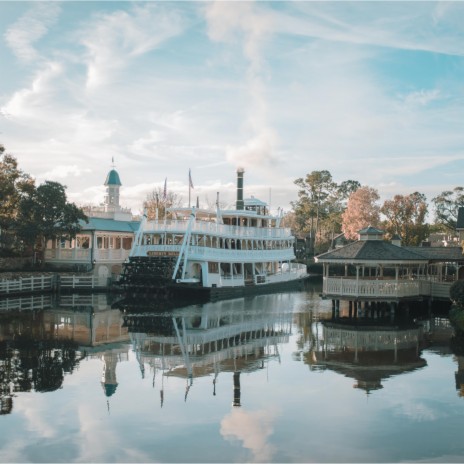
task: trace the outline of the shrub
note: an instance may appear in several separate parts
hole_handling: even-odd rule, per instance
[[[464,307],[464,281],[462,280],[458,280],[453,283],[450,288],[450,297],[454,304],[462,308]]]
[[[457,305],[453,305],[450,310],[449,314],[449,318],[450,322],[454,329],[456,333],[456,334],[460,334],[464,336],[464,311],[461,307]]]

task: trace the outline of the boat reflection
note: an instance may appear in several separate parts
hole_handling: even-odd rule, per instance
[[[240,406],[240,373],[263,369],[266,363],[272,359],[280,360],[279,345],[289,342],[292,325],[292,312],[285,303],[286,295],[273,294],[195,305],[162,313],[146,311],[141,312],[140,308],[146,309],[145,305],[128,307],[124,316],[124,326],[128,328],[132,344],[143,375],[148,367],[152,373],[154,383],[156,375],[162,378],[160,394],[162,406],[164,395],[163,378],[168,377],[184,378],[186,382],[185,401],[195,378],[207,376],[212,376],[212,394],[216,395],[216,382],[220,373],[233,373],[234,391],[233,406]]]
[[[97,379],[107,400],[116,393],[118,388],[117,367],[121,362],[137,362],[143,378],[153,378],[153,387],[158,388],[162,407],[169,378],[182,379],[186,384],[183,400],[187,401],[190,389],[196,379],[211,379],[211,394],[216,395],[218,376],[226,374],[233,383],[232,405],[241,407],[240,373],[259,371],[274,361],[281,362],[282,345],[295,342],[294,360],[304,362],[313,370],[329,370],[353,379],[355,387],[369,393],[382,388],[386,379],[426,367],[427,363],[423,355],[425,349],[440,356],[451,354],[449,341],[453,331],[447,318],[437,317],[424,321],[393,322],[381,319],[357,318],[331,319],[331,310],[326,310],[311,298],[298,298],[291,294],[273,294],[178,307],[150,300],[125,300],[114,302],[108,294],[89,294],[84,295],[67,295],[57,298],[48,295],[0,300],[0,414],[12,412],[14,396],[21,392],[52,392],[62,387],[66,375],[72,374],[83,359],[99,360],[102,366],[101,377]],[[455,377],[456,388],[462,397],[464,390],[464,351],[453,351],[458,367]]]

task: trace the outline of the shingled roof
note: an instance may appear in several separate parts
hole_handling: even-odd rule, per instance
[[[418,252],[417,249],[413,251],[407,248],[397,246],[382,240],[366,240],[351,243],[341,248],[321,254],[315,258],[317,262],[349,263],[364,262],[368,261],[373,262],[382,262],[397,263],[414,262],[419,264],[428,261],[429,258]]]
[[[444,262],[448,261],[453,262],[460,261],[464,261],[464,257],[462,248],[457,246],[449,247],[414,247],[406,246],[405,249],[411,251],[421,254],[425,257],[430,261]]]

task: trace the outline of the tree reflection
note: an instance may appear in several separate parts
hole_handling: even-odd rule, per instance
[[[77,351],[77,344],[71,341],[61,341],[35,340],[20,336],[11,341],[0,343],[0,414],[10,414],[13,407],[13,398],[15,393],[32,391],[41,392],[52,392],[62,387],[65,374],[71,374],[84,356]]]

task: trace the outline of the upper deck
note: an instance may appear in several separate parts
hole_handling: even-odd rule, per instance
[[[228,225],[206,220],[199,220],[198,218],[190,225],[190,232],[193,234],[199,234],[215,236],[234,239],[289,239],[293,238],[290,228],[272,227],[257,227],[238,225]],[[184,235],[189,227],[189,220],[154,220],[152,221],[147,221],[143,228],[143,234],[166,233],[177,234]]]

